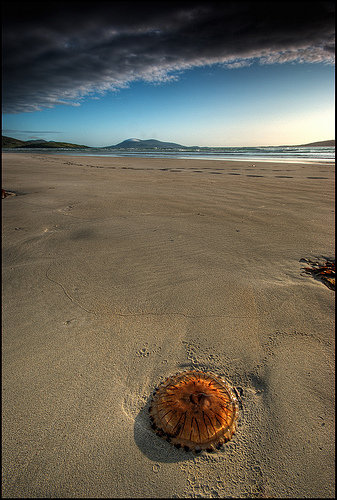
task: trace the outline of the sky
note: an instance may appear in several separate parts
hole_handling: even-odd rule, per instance
[[[96,146],[110,146],[129,138],[154,139],[187,145],[212,146],[244,146],[300,144],[334,138],[334,76],[334,2],[231,2],[134,2],[122,1],[21,3],[5,1],[2,8],[3,43],[2,88],[2,134],[24,140],[41,139]]]

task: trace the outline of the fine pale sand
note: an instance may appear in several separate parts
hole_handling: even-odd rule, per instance
[[[7,498],[24,497],[125,497],[334,497],[334,292],[309,275],[303,275],[301,258],[334,257],[334,165],[227,161],[86,157],[3,153],[3,188],[18,194],[3,199],[3,496]],[[168,376],[191,367],[211,371],[229,381],[241,394],[240,416],[236,436],[217,453],[197,456],[178,450],[152,432],[147,412],[152,390]]]

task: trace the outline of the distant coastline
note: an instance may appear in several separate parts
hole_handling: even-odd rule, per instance
[[[133,139],[128,139],[115,145],[100,147],[95,147],[65,142],[47,141],[40,139],[28,141],[24,141],[6,136],[2,136],[2,148],[19,149],[25,148],[30,149],[42,148],[43,149],[58,149],[62,148],[77,149],[100,149],[104,150],[108,149],[129,150],[154,150],[152,151],[161,150],[173,151],[180,150],[187,150],[191,151],[196,150],[204,150],[202,151],[213,150],[228,149],[228,146],[218,147],[192,146],[186,146],[175,143],[168,142],[151,139],[147,140]],[[269,148],[277,147],[284,148],[291,147],[295,148],[316,147],[335,147],[335,140],[324,140],[305,144],[297,145],[267,146],[260,146],[258,147]],[[244,148],[244,146],[236,148],[239,149]]]
[[[305,144],[289,146],[290,145],[284,146],[281,147],[335,147],[335,140],[324,140],[326,141],[321,141]]]

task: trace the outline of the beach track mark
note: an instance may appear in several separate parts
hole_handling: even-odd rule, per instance
[[[46,277],[49,281],[54,283],[61,287],[61,288],[68,299],[75,304],[85,311],[90,314],[94,314],[96,315],[95,311],[92,311],[87,309],[74,299],[68,292],[62,284],[62,283],[59,282],[50,277],[49,274],[48,274],[52,265],[52,262],[46,271],[45,275]]]

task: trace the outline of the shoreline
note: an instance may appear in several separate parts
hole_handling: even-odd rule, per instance
[[[248,497],[281,497],[330,498],[334,496],[334,291],[303,272],[300,258],[311,259],[318,256],[334,257],[334,168],[326,164],[265,162],[210,160],[47,155],[3,153],[3,189],[16,195],[3,198],[3,498],[79,497],[97,498]],[[219,452],[197,456],[175,448],[151,430],[148,412],[152,391],[167,377],[187,368],[213,372],[233,385],[241,397],[237,433]]]
[[[200,153],[195,153],[195,156],[184,155],[184,153],[146,152],[137,153],[119,152],[105,152],[97,153],[81,151],[79,152],[72,150],[62,151],[44,150],[34,151],[24,150],[18,151],[5,149],[3,153],[46,155],[78,157],[117,158],[147,158],[162,159],[185,160],[199,161],[200,160],[223,161],[246,161],[251,162],[296,163],[307,164],[305,163],[316,164],[314,163],[334,165],[335,163],[335,158],[320,158],[314,157],[310,158],[300,157],[290,157],[288,158],[284,156],[275,157],[269,156],[255,156],[245,157],[232,155],[233,157],[228,156],[220,157],[221,153],[205,154]]]
[[[3,152],[2,159],[9,158],[14,155],[18,158],[26,156],[31,159],[38,159],[46,160],[50,159],[59,160],[64,166],[67,162],[61,160],[67,157],[87,162],[91,159],[95,159],[105,165],[109,162],[113,164],[127,162],[131,162],[136,168],[138,164],[142,165],[148,162],[156,166],[161,166],[162,163],[178,162],[190,167],[198,166],[200,161],[202,165],[208,162],[211,167],[214,161],[221,162],[226,169],[230,168],[232,165],[236,167],[241,166],[252,166],[275,167],[279,165],[284,168],[288,165],[293,166],[299,165],[302,166],[314,167],[315,165],[320,167],[325,166],[335,166],[335,160],[305,159],[298,160],[280,159],[264,159],[260,158],[244,159],[196,158],[163,157],[129,156],[119,156],[97,155],[74,154],[62,153],[57,154],[49,153]],[[87,163],[88,167],[91,164]]]

